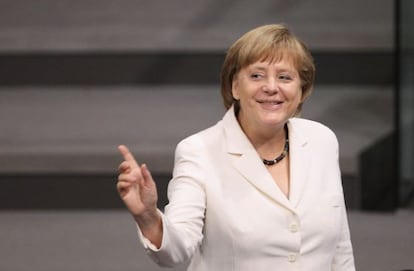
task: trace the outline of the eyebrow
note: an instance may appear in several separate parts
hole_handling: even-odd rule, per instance
[[[251,70],[252,69],[256,69],[261,71],[265,71],[268,69],[264,66],[266,65],[258,64],[254,64],[250,65]],[[277,68],[278,71],[285,72],[291,72],[295,73],[296,71],[295,69],[287,68]]]
[[[250,68],[250,69],[254,69],[262,71],[265,71],[267,69],[265,67],[261,66],[253,65],[255,66],[251,65]]]

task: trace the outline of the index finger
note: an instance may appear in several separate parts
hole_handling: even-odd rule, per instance
[[[117,147],[119,148],[118,149],[122,155],[125,161],[131,162],[135,165],[138,166],[138,164],[135,159],[131,152],[129,150],[125,145],[121,145]]]

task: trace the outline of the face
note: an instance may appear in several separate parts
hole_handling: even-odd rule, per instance
[[[299,74],[293,64],[287,60],[283,59],[278,63],[260,62],[256,62],[247,66],[240,70],[233,80],[232,89],[233,97],[240,101],[240,110],[238,118],[241,125],[245,130],[270,129],[281,129],[288,119],[294,115],[302,99],[301,82]]]

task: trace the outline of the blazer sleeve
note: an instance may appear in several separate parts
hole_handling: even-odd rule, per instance
[[[341,235],[336,247],[336,252],[333,260],[332,267],[332,271],[355,271],[355,266],[354,262],[353,251],[351,242],[349,229],[345,207],[341,207],[343,208],[342,212],[343,220],[344,221],[341,230]]]
[[[336,246],[336,249],[332,264],[332,271],[355,271],[355,266],[353,252],[349,227],[347,216],[346,206],[343,194],[342,182],[340,183],[341,193],[342,196],[340,205],[341,211],[341,221],[342,221],[340,234],[339,239]],[[333,146],[334,154],[336,161],[338,171],[339,181],[341,182],[341,176],[339,164],[339,146],[338,141],[336,135],[332,138],[334,139]]]
[[[147,253],[154,262],[161,266],[171,267],[189,260],[198,248],[203,238],[203,231],[206,199],[203,181],[205,177],[202,158],[202,142],[194,136],[177,144],[175,155],[175,163],[173,173],[173,177],[168,186],[168,196],[169,202],[165,209],[165,213],[160,212],[162,216],[163,228],[163,235],[161,247],[158,249],[146,239],[138,228],[140,239]]]

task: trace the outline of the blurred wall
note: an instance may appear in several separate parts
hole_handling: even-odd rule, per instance
[[[0,0],[0,179],[10,191],[18,191],[21,184],[33,191],[47,191],[51,189],[63,198],[68,195],[54,186],[69,176],[73,186],[101,179],[106,191],[101,193],[104,200],[117,195],[104,196],[112,189],[119,157],[115,147],[121,143],[130,145],[140,161],[145,161],[162,180],[160,186],[164,187],[170,173],[175,145],[185,136],[211,125],[221,118],[223,111],[218,88],[219,70],[226,48],[245,31],[262,24],[283,22],[309,45],[315,57],[318,73],[314,94],[305,107],[304,116],[325,123],[337,133],[341,146],[340,162],[346,182],[345,187],[351,205],[358,206],[358,154],[393,130],[393,0],[344,1],[317,0],[313,1],[211,1],[126,1],[89,0],[83,1],[51,1]],[[6,193],[3,205],[9,207],[32,207],[43,201],[44,192],[27,194],[34,199],[19,205]],[[72,198],[84,192],[74,188],[65,206],[70,206]],[[80,202],[77,206],[100,206],[101,198],[93,204]],[[41,206],[57,206],[53,200]]]

